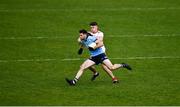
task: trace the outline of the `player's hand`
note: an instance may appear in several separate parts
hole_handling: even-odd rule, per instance
[[[81,55],[83,52],[83,48],[81,48],[78,50],[78,54]]]
[[[87,48],[91,51],[94,51],[95,49],[91,47],[89,47]]]
[[[94,51],[96,48],[96,43],[94,42],[88,45],[88,49],[91,51]]]

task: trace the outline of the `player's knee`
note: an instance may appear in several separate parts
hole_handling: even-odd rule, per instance
[[[82,64],[80,67],[81,70],[85,70],[85,68]]]
[[[116,69],[114,65],[110,67],[112,68],[111,69],[112,71]]]
[[[115,70],[115,67],[114,66],[110,66],[109,70],[110,69],[111,70]]]

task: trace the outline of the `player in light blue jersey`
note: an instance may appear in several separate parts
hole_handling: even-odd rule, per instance
[[[131,70],[131,67],[127,64],[112,64],[110,60],[109,60],[101,47],[96,47],[98,46],[95,44],[102,44],[99,42],[100,43],[96,43],[96,39],[97,38],[91,35],[92,34],[87,33],[87,31],[83,29],[79,31],[80,35],[80,39],[81,39],[83,45],[88,48],[90,53],[91,57],[85,61],[84,62],[80,67],[79,71],[78,72],[73,80],[70,80],[66,78],[66,81],[71,85],[75,85],[85,70],[90,67],[96,64],[96,65],[100,64],[100,63],[105,65],[106,66],[111,70],[113,70],[124,67],[124,68],[128,68],[126,69]],[[101,45],[98,45],[99,46]]]
[[[104,53],[103,49],[101,47],[99,48],[93,49],[93,44],[95,46],[96,45],[95,41],[97,40],[95,36],[90,35],[92,34],[87,33],[87,36],[85,40],[82,40],[82,44],[89,49],[89,50],[91,57],[97,56],[98,55]],[[91,45],[92,45],[92,46],[91,47]],[[95,48],[95,47],[94,46],[94,48]]]
[[[100,45],[95,47],[101,47],[103,50],[105,54],[106,52],[106,50],[104,45],[103,42],[104,35],[103,32],[100,31],[98,26],[97,22],[92,22],[88,25],[90,26],[90,31],[87,33],[89,33],[93,36],[97,38],[97,41],[95,42],[101,42],[101,44],[96,44],[98,45]],[[107,67],[103,64],[101,64],[102,67],[105,72],[111,77],[113,82],[117,82],[118,80],[119,79],[115,77],[111,70],[107,69],[109,68]],[[97,72],[97,69],[96,71],[95,66],[92,66],[88,68],[89,70],[93,72],[93,74],[91,78],[91,81],[93,81],[99,76],[99,72]],[[80,56],[83,52],[83,50],[84,46],[80,43],[82,43],[79,37],[78,40],[78,41],[80,45],[80,47],[78,51],[78,53]]]

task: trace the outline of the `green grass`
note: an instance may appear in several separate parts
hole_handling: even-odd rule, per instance
[[[180,60],[180,29],[180,2],[173,0],[90,0],[5,0],[1,0],[0,3],[0,105],[82,105],[140,105],[180,105]],[[104,39],[107,50],[108,56],[112,58],[145,57],[173,57],[175,58],[163,59],[115,59],[111,61],[114,63],[126,62],[133,66],[133,73],[123,69],[118,70],[113,73],[121,80],[119,84],[112,84],[111,80],[103,70],[97,65],[97,69],[100,73],[100,77],[94,82],[89,81],[92,75],[90,71],[85,72],[81,79],[75,87],[71,87],[64,81],[64,77],[73,78],[83,60],[71,61],[62,61],[62,59],[69,58],[88,58],[88,53],[86,50],[82,57],[77,55],[78,46],[76,42],[78,35],[78,30],[82,28],[89,29],[88,24],[92,21],[96,21],[100,24],[101,30],[106,34]],[[24,60],[38,59],[57,59],[50,61],[30,61],[24,62],[15,60]],[[12,37],[16,38],[37,37],[50,37],[43,39],[7,39]],[[164,36],[144,36],[142,35],[166,35]],[[117,37],[124,35],[128,37]]]

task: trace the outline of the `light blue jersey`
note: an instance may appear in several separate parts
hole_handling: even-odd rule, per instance
[[[82,44],[88,48],[89,48],[89,45],[93,43],[97,40],[95,36],[89,36],[85,39],[87,40],[82,40]],[[100,48],[98,48],[94,50],[93,51],[89,50],[92,57],[96,56],[105,52],[103,50],[100,46]]]

